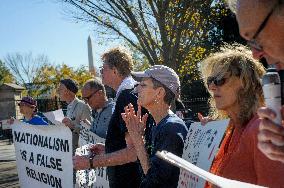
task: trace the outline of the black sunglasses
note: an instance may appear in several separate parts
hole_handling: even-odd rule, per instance
[[[255,49],[259,51],[262,51],[263,50],[263,46],[262,46],[258,43],[256,39],[261,32],[265,27],[269,19],[276,8],[278,6],[279,2],[279,1],[277,2],[271,10],[260,25],[256,32],[253,36],[252,39],[247,41],[247,43],[250,47]]]
[[[220,86],[224,85],[227,79],[228,78],[222,77],[223,78],[213,77],[208,77],[207,80],[207,85],[209,88],[209,85],[213,82],[215,86]]]
[[[92,93],[92,94],[87,97],[82,97],[82,99],[86,102],[88,102],[93,95],[99,91],[100,90],[96,90],[96,91]]]

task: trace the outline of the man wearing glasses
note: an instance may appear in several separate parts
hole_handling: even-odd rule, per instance
[[[109,186],[112,188],[118,188],[122,187],[126,188],[139,187],[141,180],[141,174],[139,162],[137,160],[137,155],[132,141],[130,137],[124,121],[123,120],[121,114],[125,112],[123,108],[130,103],[134,106],[136,111],[138,109],[137,98],[134,88],[137,83],[131,76],[131,72],[133,69],[133,61],[131,56],[128,51],[120,47],[116,47],[109,50],[102,55],[103,65],[101,71],[103,84],[112,88],[116,91],[115,104],[114,110],[109,123],[106,138],[105,145],[99,144],[93,145],[90,149],[95,156],[91,156],[90,158],[83,156],[77,156],[73,157],[73,163],[75,170],[99,167],[107,167],[107,173],[109,180]],[[149,131],[145,130],[145,136],[147,137]],[[150,125],[148,120],[146,127],[149,127]],[[145,114],[145,109],[141,112]]]
[[[93,121],[91,125],[91,129],[90,130],[99,136],[106,139],[106,135],[108,127],[109,122],[112,114],[115,103],[111,98],[108,99],[106,95],[106,91],[104,86],[100,78],[95,78],[86,82],[82,89],[82,99],[92,108],[93,112]]]
[[[232,11],[236,13],[237,20],[239,25],[239,30],[242,37],[246,39],[253,52],[253,56],[258,59],[265,58],[269,64],[274,64],[278,70],[284,70],[284,0],[228,0],[228,3]],[[275,113],[271,110],[267,108],[260,108],[257,113],[262,119],[258,136],[258,147],[269,159],[280,161],[284,164],[284,125],[282,121],[282,126],[274,124],[271,120],[275,118]],[[284,109],[282,106],[282,116],[284,120]]]
[[[237,20],[239,25],[239,30],[242,37],[246,39],[249,46],[251,47],[254,57],[259,59],[263,57],[267,60],[269,64],[275,64],[283,67],[284,57],[284,1],[274,0],[231,0],[228,5],[236,5],[234,9],[232,8],[236,13]]]

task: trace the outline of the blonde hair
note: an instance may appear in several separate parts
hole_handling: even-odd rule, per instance
[[[122,76],[125,77],[130,75],[132,70],[133,70],[133,60],[131,55],[129,51],[126,49],[122,47],[116,47],[110,49],[101,56],[102,61],[110,66],[110,68],[111,68],[115,67]]]
[[[263,65],[252,57],[251,51],[242,45],[234,43],[236,44],[228,45],[228,44],[221,47],[219,52],[211,54],[201,63],[200,70],[202,74],[203,80],[207,89],[208,87],[206,81],[209,76],[213,76],[218,78],[222,78],[227,74],[238,77],[241,81],[242,87],[237,94],[237,102],[240,106],[240,111],[238,115],[238,118],[243,125],[246,122],[255,114],[257,109],[264,104],[264,101],[261,83],[261,78],[265,72]],[[228,114],[224,111],[218,110],[215,106],[215,102],[211,96],[210,102],[211,104],[211,109],[210,116],[216,119],[224,118],[228,118]]]

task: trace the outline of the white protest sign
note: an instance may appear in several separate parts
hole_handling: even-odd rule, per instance
[[[62,122],[63,118],[64,120],[64,115],[62,109],[57,109],[59,110],[47,112],[43,113],[44,116],[55,125],[65,125]]]
[[[10,120],[1,120],[0,123],[0,129],[4,130],[8,129],[12,129],[11,125],[7,122]]]
[[[159,158],[163,159],[176,166],[192,173],[219,187],[226,188],[266,188],[264,187],[247,183],[234,180],[228,179],[215,175],[204,170],[181,158],[171,153],[166,151],[161,151],[163,152],[157,152],[156,154]]]
[[[71,131],[66,126],[49,126],[31,125],[15,120],[15,122],[12,126],[12,131],[16,156],[16,161],[20,184],[20,188],[28,188],[35,187],[46,188],[50,187],[61,188],[68,188],[73,187],[73,174],[72,151],[72,138]]]
[[[204,170],[209,171],[213,160],[228,125],[229,120],[223,120],[221,121],[213,121],[209,122],[204,126],[201,125],[200,122],[193,123],[190,127],[184,146],[184,149],[182,158],[199,167]],[[206,181],[191,173],[181,169],[180,173],[178,185],[179,188],[203,188]]]
[[[109,186],[108,178],[106,172],[106,167],[100,167],[93,170],[81,170],[77,171],[76,176],[76,180],[79,185],[79,187],[89,187],[91,186],[95,188],[108,188]],[[83,122],[81,122],[81,128],[79,136],[79,146],[81,146],[82,147],[76,149],[76,154],[81,155],[85,155],[89,156],[90,152],[89,148],[92,144],[101,143],[105,144],[105,139],[100,137],[92,132],[90,130],[90,126]]]
[[[86,170],[77,170],[76,173],[76,181],[77,185],[81,188],[86,188],[93,187],[96,181],[96,177],[95,170],[93,169],[90,169]],[[90,157],[90,152],[89,147],[93,144],[88,144],[76,149],[75,155],[84,156]]]
[[[94,133],[90,131],[90,126],[85,123],[86,122],[81,122],[81,128],[79,136],[79,145],[80,147],[85,145],[88,144],[93,143],[91,144],[101,143],[105,143],[105,139],[100,137]]]

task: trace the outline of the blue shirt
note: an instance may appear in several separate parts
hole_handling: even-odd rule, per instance
[[[159,122],[156,126],[152,128],[152,140],[151,145],[150,166],[151,166],[141,184],[139,188],[151,187],[176,188],[178,183],[179,177],[179,168],[174,166],[159,158],[155,155],[157,151],[165,150],[170,152],[182,158],[184,143],[188,130],[185,124],[182,119],[180,119],[177,115],[173,114],[169,114]]]
[[[48,123],[41,117],[37,115],[36,115],[32,117],[33,118],[29,120],[23,119],[23,122],[33,125],[48,125]]]
[[[96,111],[92,114],[93,116],[93,120],[92,125],[90,130],[99,136],[103,138],[106,138],[107,131],[110,119],[112,115],[113,110],[115,105],[115,102],[112,100],[114,99],[108,99],[108,100],[103,108],[97,111]]]

